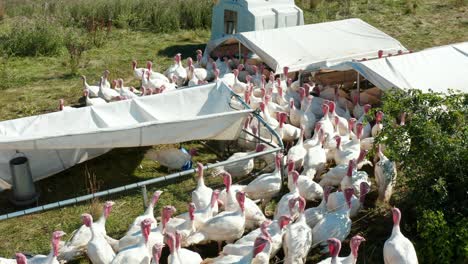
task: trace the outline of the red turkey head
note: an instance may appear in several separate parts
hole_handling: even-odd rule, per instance
[[[339,149],[340,147],[341,141],[341,137],[337,135],[337,136],[334,137],[334,138],[336,142],[336,148]]]
[[[255,239],[253,248],[254,248],[253,254],[252,257],[255,258],[258,254],[262,252],[268,244],[269,243],[270,243],[269,239],[261,235]]]
[[[211,198],[211,208],[213,208],[216,204],[217,203],[220,191],[221,190],[216,189],[214,190],[213,190]]]
[[[190,202],[188,207],[189,217],[192,222],[194,219],[194,213],[196,209],[195,205],[192,201],[191,204]]]
[[[16,263],[19,264],[27,264],[27,259],[25,255],[21,253],[16,253],[15,255],[16,259]]]
[[[383,56],[383,50],[379,50],[378,53],[378,58],[382,58]]]
[[[228,193],[230,192],[230,188],[232,183],[232,179],[231,175],[227,172],[223,172],[221,175],[223,176],[223,182],[226,188],[226,192]]]
[[[383,118],[384,114],[382,111],[378,111],[376,114],[376,123],[381,123]]]
[[[293,183],[296,187],[297,186],[297,182],[299,177],[299,173],[296,171],[294,170],[290,172],[290,176],[292,177]]]
[[[151,61],[147,61],[147,68],[150,72],[152,69],[152,62]]]
[[[264,144],[257,144],[255,152],[257,152],[257,153],[265,151],[266,147],[266,145]]]
[[[88,227],[91,227],[92,223],[93,223],[93,219],[91,215],[86,213],[85,213],[81,215],[82,221],[83,224]]]
[[[341,244],[340,240],[339,240],[335,238],[330,238],[327,240],[330,254],[333,257],[331,258],[336,258],[338,255],[341,249]]]
[[[244,212],[245,208],[245,192],[241,191],[238,191],[236,194],[236,199],[238,202],[242,212]]]
[[[112,201],[106,201],[104,205],[104,217],[107,219],[109,216],[112,210],[112,208],[115,203]]]
[[[52,239],[53,254],[55,257],[58,256],[59,246],[61,237],[63,237],[66,233],[62,231],[58,230],[60,231],[54,231],[52,234]]]
[[[278,223],[281,230],[290,223],[292,222],[292,218],[291,217],[286,215],[282,215],[278,220]]]
[[[370,104],[366,104],[363,106],[363,110],[366,115],[372,107]]]
[[[394,225],[395,226],[399,226],[401,218],[401,212],[398,208],[394,207],[395,208],[392,208],[393,221]]]
[[[354,194],[354,190],[351,186],[350,188],[346,188],[344,191],[344,194],[348,208],[351,208],[351,199]]]
[[[362,242],[367,241],[361,236],[357,235],[353,237],[352,236],[350,243],[351,251],[356,260],[358,256],[358,251],[359,247]]]

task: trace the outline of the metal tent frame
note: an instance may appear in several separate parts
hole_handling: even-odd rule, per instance
[[[197,173],[196,169],[190,169],[180,172],[174,173],[156,178],[138,182],[110,189],[90,194],[64,200],[14,212],[0,215],[0,221],[46,211],[80,203],[92,200],[93,199],[121,193],[131,190],[141,188],[144,204],[147,204],[147,186],[158,183],[167,182],[171,180],[177,179],[190,174]],[[252,112],[252,114],[258,121],[262,125],[270,132],[270,138],[276,137],[279,146],[272,145],[272,141],[266,141],[259,135],[255,135],[243,129],[244,132],[252,136],[257,140],[268,145],[273,148],[261,152],[250,154],[241,158],[204,165],[204,169],[210,169],[242,161],[272,153],[276,153],[284,150],[284,146],[280,137],[276,131],[266,123],[257,110]],[[236,99],[245,109],[251,109],[249,105],[238,95],[231,91],[232,97]],[[284,181],[284,172],[283,168],[281,172],[283,183]],[[282,162],[281,167],[282,168],[284,167],[283,160]]]

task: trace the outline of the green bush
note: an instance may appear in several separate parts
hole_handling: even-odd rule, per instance
[[[30,0],[24,0],[23,3],[7,3],[6,11],[11,16],[27,16],[29,17],[40,16],[52,17],[61,21],[62,25],[66,27],[76,27],[89,28],[89,25],[96,21],[108,23],[110,20],[114,26],[122,28],[129,28],[141,30],[150,30],[156,32],[168,32],[181,29],[186,29],[209,28],[211,24],[212,0],[107,0],[40,0],[36,1]]]
[[[80,32],[76,30],[70,29],[65,35],[64,42],[69,55],[69,59],[68,64],[70,68],[70,72],[72,75],[76,75],[79,67],[82,60],[82,56],[85,51],[90,48],[90,40],[84,36],[83,32]]]
[[[454,253],[452,249],[453,243],[451,238],[452,234],[452,231],[445,220],[444,215],[441,211],[435,211],[427,210],[423,212],[422,216],[417,223],[417,230],[420,238],[425,242],[420,246],[426,248],[424,254],[420,254],[420,261],[423,263],[450,263]]]
[[[467,228],[468,208],[466,187],[468,183],[468,132],[468,95],[451,92],[447,95],[432,93],[425,94],[418,90],[393,90],[385,94],[382,107],[385,114],[384,120],[385,124],[383,133],[376,139],[387,146],[386,153],[389,158],[399,163],[399,177],[393,201],[402,209],[410,224],[407,228],[412,231],[407,234],[416,242],[417,251],[424,263],[445,263],[462,260],[466,258],[468,243]],[[403,111],[408,112],[407,124],[403,126],[393,125]],[[409,151],[405,151],[408,147],[407,138],[411,138]]]
[[[62,28],[53,21],[46,19],[38,19],[32,20],[26,19],[22,19],[14,22],[8,33],[2,37],[2,43],[1,45],[5,53],[9,55],[20,56],[25,56],[54,55],[58,53],[62,46]]]

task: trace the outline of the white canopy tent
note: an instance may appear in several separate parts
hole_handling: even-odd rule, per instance
[[[240,132],[244,118],[253,110],[233,110],[230,105],[232,92],[224,83],[219,82],[162,94],[89,107],[80,108],[0,122],[0,180],[2,188],[9,187],[11,180],[9,162],[17,151],[22,152],[29,160],[34,182],[66,169],[74,165],[100,155],[113,148],[142,146],[177,143],[192,140],[208,139],[215,140],[232,140],[237,138]]]
[[[449,45],[432,48],[413,53],[367,61],[345,63],[341,65],[337,65],[334,69],[344,69],[352,67],[372,83],[383,90],[391,88],[411,89],[412,88],[419,89],[427,93],[430,89],[435,92],[447,92],[448,89],[459,90],[465,93],[468,93],[468,42]]]
[[[281,72],[284,66],[288,66],[292,72],[300,70],[316,70],[329,67],[346,61],[350,61],[354,59],[371,58],[377,57],[378,50],[382,50],[386,53],[395,53],[399,50],[406,51],[405,47],[398,41],[385,33],[359,19],[347,19],[338,21],[259,31],[243,32],[208,42],[205,52],[205,56],[209,56],[216,48],[228,44],[239,43],[260,57],[263,62],[276,72]],[[233,51],[238,52],[239,48]]]

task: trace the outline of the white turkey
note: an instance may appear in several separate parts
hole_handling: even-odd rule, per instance
[[[360,192],[360,186],[362,182],[364,182],[370,186],[371,184],[370,179],[369,181],[367,172],[363,171],[357,171],[356,165],[356,161],[354,160],[350,160],[349,162],[347,175],[343,178],[341,182],[340,181],[341,190],[343,190],[346,188],[350,187],[354,188],[354,192],[356,196],[359,196]]]
[[[223,251],[219,254],[222,256],[231,255],[235,255],[244,256],[248,254],[252,251],[254,242],[256,238],[260,235],[264,235],[266,237],[271,238],[271,237],[268,231],[268,227],[272,224],[272,220],[265,220],[260,226],[260,227],[252,231],[245,235],[234,243],[228,244],[223,247]]]
[[[138,61],[134,60],[132,62],[132,67],[135,78],[140,79],[141,79],[143,75],[146,70],[146,68],[137,68],[137,62]]]
[[[392,233],[389,239],[385,242],[383,251],[384,261],[385,264],[417,264],[418,260],[416,252],[414,246],[411,241],[407,238],[401,233],[400,229],[401,211],[397,208],[392,208],[393,220],[393,226]]]
[[[321,203],[316,207],[306,209],[304,213],[306,220],[307,224],[312,228],[319,222],[323,219],[328,212],[327,205],[329,195],[331,191],[331,187],[324,187],[323,191],[323,195]]]
[[[383,124],[382,123],[384,114],[382,111],[378,111],[376,114],[375,122],[376,122],[374,126],[372,127],[371,134],[373,138],[377,137],[380,132],[381,132],[383,128]]]
[[[323,189],[319,184],[312,180],[314,178],[308,175],[299,175],[297,182],[297,186],[300,196],[305,198],[306,200],[310,201],[314,201],[321,197],[323,193]],[[293,171],[294,169],[294,163],[291,159],[288,162],[288,173]],[[288,187],[290,191],[294,188],[292,178],[288,177]]]
[[[348,236],[351,230],[351,226],[352,222],[349,215],[351,206],[351,197],[353,196],[354,190],[353,188],[348,188],[343,191],[346,201],[347,206],[337,211],[326,214],[324,218],[318,223],[314,227],[312,231],[313,235],[312,234],[313,239],[312,246],[314,247],[318,245],[326,246],[326,242],[329,237],[334,237],[342,241]],[[326,248],[325,251],[329,251]]]
[[[187,79],[187,73],[186,69],[182,66],[182,61],[181,63],[182,58],[180,53],[179,53],[175,55],[174,60],[174,64],[166,70],[165,74],[166,76],[169,80],[173,80],[174,75],[177,79],[176,83],[178,86],[182,86],[185,82]]]
[[[245,197],[245,193],[241,191],[236,193],[236,199],[239,205],[239,209],[235,211],[226,211],[221,213],[210,219],[202,226],[198,232],[191,236],[188,240],[188,244],[197,244],[203,241],[208,241],[210,240],[218,242],[219,249],[221,252],[221,245],[222,241],[233,241],[240,238],[244,232],[245,224],[245,210],[244,205]]]
[[[200,209],[205,208],[210,205],[213,190],[205,185],[204,180],[204,171],[203,164],[199,163],[197,163],[197,186],[193,192],[192,193],[192,201],[195,205],[195,207]]]
[[[192,234],[196,231],[195,224],[195,210],[196,208],[194,203],[192,202],[193,203],[189,203],[188,214],[189,218],[187,219],[180,218],[176,217],[175,218],[171,218],[166,225],[166,232],[172,233],[179,232],[180,238],[180,242],[184,247],[186,244],[186,239]]]
[[[120,95],[116,90],[112,89],[109,87],[105,87],[104,84],[104,79],[105,78],[101,77],[101,81],[99,85],[99,87],[98,96],[108,102],[113,101],[120,100]]]
[[[124,237],[119,240],[119,250],[138,243],[139,239],[139,235],[141,228],[141,222],[146,219],[151,219],[151,228],[157,228],[157,222],[154,216],[154,208],[163,192],[158,190],[154,192],[151,200],[143,214],[135,218],[133,222],[130,226]]]
[[[86,76],[82,75],[81,78],[83,82],[84,89],[88,90],[89,92],[89,96],[92,97],[98,97],[99,89],[99,85],[92,86],[87,83],[87,81]]]
[[[249,230],[253,229],[257,227],[266,220],[266,218],[263,213],[261,209],[257,206],[258,205],[246,196],[244,200],[245,208],[244,212],[245,216],[245,229]],[[225,211],[237,211],[239,208],[238,202],[236,202],[236,193],[240,190],[234,190],[231,187],[232,179],[230,173],[222,173],[223,179],[226,186],[226,191],[225,189],[226,197],[221,200],[224,204]]]
[[[103,235],[100,231],[95,229],[95,225],[93,222],[92,216],[89,214],[84,214],[81,216],[84,225],[88,227],[91,231],[92,236],[87,245],[87,254],[93,264],[110,264],[114,258],[115,254],[112,248],[108,243]]]
[[[27,263],[34,264],[58,264],[60,263],[57,259],[58,254],[59,250],[60,238],[66,234],[62,231],[55,231],[52,233],[51,246],[52,248],[48,256],[42,255],[36,255],[33,257],[29,259]]]
[[[153,67],[153,63],[150,61],[148,61],[147,64],[147,70],[150,74],[150,78],[153,79],[159,79],[165,82],[170,82],[170,80],[163,74],[158,72],[154,72],[152,69]],[[140,76],[139,76],[140,78],[142,77]]]
[[[170,170],[184,170],[192,168],[192,157],[197,155],[197,151],[194,149],[189,150],[188,152],[181,148],[180,149],[174,148],[169,148],[156,151],[152,149],[146,153],[146,157],[154,161],[159,163],[163,166],[167,167]]]
[[[147,243],[151,234],[151,228],[153,221],[150,217],[141,221],[140,226],[141,235],[138,237],[139,241],[135,244],[131,246],[125,248],[120,251],[116,256],[111,263],[114,264],[127,264],[132,263],[145,264],[149,264],[151,259],[151,255],[150,255],[148,250]]]
[[[284,215],[291,216],[294,220],[294,216],[290,214],[289,201],[294,200],[300,196],[299,191],[297,186],[297,182],[299,177],[299,173],[298,172],[293,170],[288,174],[288,178],[291,178],[292,182],[293,182],[292,187],[290,190],[290,192],[282,196],[276,207],[274,218],[276,221],[280,217]]]
[[[160,264],[160,263],[162,252],[164,245],[163,243],[159,244],[155,244],[153,247],[152,254],[152,264]]]
[[[295,146],[291,147],[288,152],[287,157],[288,162],[291,161],[294,163],[294,168],[298,170],[302,168],[304,163],[304,159],[307,153],[303,143],[304,137],[304,128],[301,128],[300,136]]]
[[[251,159],[246,159],[229,164],[215,168],[213,174],[218,175],[224,172],[228,172],[233,178],[242,177],[247,175],[251,173],[254,167],[254,158],[249,158]],[[252,154],[264,151],[265,147],[264,145],[258,145],[255,151],[247,152],[239,152],[235,153],[229,157],[226,161],[235,160],[248,156]]]
[[[339,260],[339,256],[338,256],[341,249],[341,241],[335,238],[329,238],[327,240],[329,252],[331,257],[321,261],[317,264],[333,264],[344,263]]]
[[[269,258],[271,250],[271,242],[270,238],[260,235],[255,239],[251,252],[247,255],[243,256],[235,255],[231,255],[221,256],[214,259],[208,259],[201,263],[205,264],[235,264],[233,263],[240,264],[269,264]]]
[[[85,89],[83,92],[83,96],[85,97],[85,102],[87,106],[100,105],[108,103],[103,99],[99,97],[94,98],[90,98],[89,95],[89,90]]]
[[[350,217],[355,217],[359,212],[359,211],[363,206],[365,201],[365,197],[370,190],[370,185],[366,182],[361,182],[359,187],[359,191],[360,195],[353,195],[351,198],[351,207],[349,213]],[[341,210],[347,207],[346,199],[343,191],[338,192],[334,192],[330,194],[327,205],[328,211],[333,212]]]
[[[275,158],[275,170],[270,173],[266,173],[258,176],[244,188],[244,190],[250,198],[255,200],[262,199],[263,208],[274,196],[278,195],[281,189],[281,162],[283,155],[279,152]]]
[[[302,174],[306,176],[313,181],[315,175],[320,175],[325,168],[326,167],[327,159],[326,151],[323,147],[323,143],[325,139],[323,131],[320,127],[320,124],[317,124],[314,136],[312,140],[304,142],[304,146],[306,150],[306,154],[304,157],[303,170]],[[314,142],[315,138],[317,140]]]
[[[300,264],[304,263],[312,243],[312,232],[311,228],[307,225],[305,215],[304,217],[305,200],[300,196],[293,199],[298,203],[299,211],[299,215],[296,221],[288,226],[285,231],[284,239],[283,244],[283,249],[285,254],[284,261],[285,264]],[[292,214],[294,212],[289,212]]]
[[[233,93],[239,94],[243,94],[246,90],[248,87],[248,85],[247,84],[242,82],[238,80],[239,72],[238,68],[233,70],[234,77],[234,81],[231,87],[231,89],[235,92]]]
[[[176,231],[174,234],[175,240],[175,250],[180,262],[180,263],[187,264],[199,264],[203,261],[200,255],[197,253],[193,251],[189,250],[185,248],[181,248],[181,240],[182,236],[180,232]]]
[[[189,220],[193,218],[193,222],[192,220],[195,230],[197,230],[202,226],[203,226],[206,221],[210,219],[214,216],[218,214],[218,199],[220,191],[215,189],[212,193],[211,199],[211,203],[204,208],[198,208],[194,211],[193,216],[193,217],[190,215],[190,211],[186,213],[178,215],[174,218],[178,218],[186,220],[184,221],[191,221]]]
[[[61,261],[71,261],[85,255],[86,247],[88,243],[92,237],[91,231],[89,227],[83,224],[83,225],[72,233],[71,237],[64,245],[60,247],[58,258]],[[105,226],[106,221],[110,214],[111,213],[114,202],[108,200],[104,205],[102,214],[100,218],[93,224],[94,230],[102,235],[106,240],[106,241],[112,245],[113,249],[118,250],[118,241],[115,240],[107,236]]]
[[[378,187],[379,196],[379,200],[386,202],[389,201],[393,192],[393,187],[395,186],[397,177],[396,163],[388,159],[384,154],[381,149],[381,145],[379,143],[377,154],[379,160],[376,164],[374,170],[375,177],[376,183]]]

